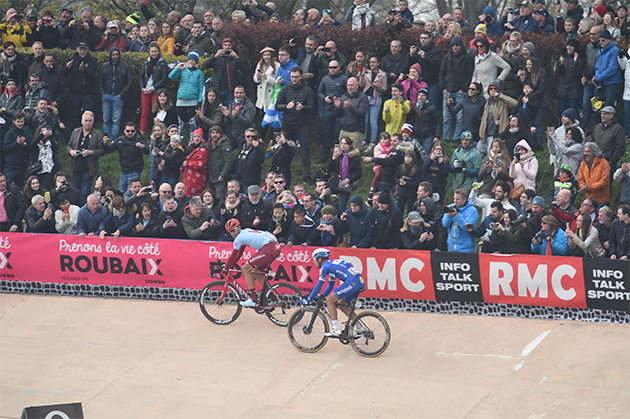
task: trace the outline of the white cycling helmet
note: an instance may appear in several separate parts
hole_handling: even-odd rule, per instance
[[[330,252],[328,249],[322,248],[318,248],[313,251],[312,256],[313,260],[315,260],[321,258],[329,258],[330,256]]]

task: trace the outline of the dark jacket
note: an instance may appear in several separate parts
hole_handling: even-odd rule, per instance
[[[244,60],[239,55],[238,59],[228,56],[224,56],[216,57],[216,55],[212,55],[204,61],[203,65],[205,69],[213,69],[212,80],[212,85],[215,89],[220,90],[221,80],[224,77],[228,78],[226,79],[228,90],[232,91],[239,84],[238,71],[246,73],[250,70]],[[224,74],[227,69],[228,74]]]
[[[353,184],[361,178],[362,174],[360,151],[358,148],[353,148],[348,154],[349,159],[348,172],[347,176],[351,184]],[[339,181],[343,180],[341,176],[342,155],[338,159],[329,161],[327,167],[329,174],[328,182],[332,189],[336,190]]]
[[[139,132],[136,132],[133,138],[128,139],[125,134],[121,135],[118,139],[104,146],[105,153],[119,152],[119,162],[122,174],[136,173],[140,173],[143,171],[144,165],[143,155],[149,154],[149,148],[142,137]],[[143,144],[143,148],[136,147],[137,142]]]
[[[419,166],[416,165],[415,172],[413,176],[412,175],[403,173],[403,168],[404,164],[401,164],[396,170],[394,182],[397,186],[397,193],[399,196],[410,197],[415,197],[417,193],[418,186],[421,181],[421,175],[422,173]],[[405,185],[400,185],[399,182],[401,178],[405,180]]]
[[[63,39],[69,40],[68,49],[76,49],[81,42],[85,42],[88,46],[90,50],[94,51],[96,46],[101,42],[101,34],[99,28],[95,26],[92,20],[90,20],[88,29],[83,28],[81,20],[79,21],[73,26],[66,26],[61,35]]]
[[[134,225],[130,232],[131,236],[136,237],[159,237],[160,227],[158,223],[158,218],[153,211],[151,216],[146,225],[142,230],[143,231],[138,231],[136,225],[144,223],[141,220],[141,214],[136,214],[134,221]]]
[[[199,217],[194,217],[191,212],[190,206],[186,206],[184,210],[184,215],[182,218],[182,223],[187,234],[190,239],[205,240],[216,240],[218,236],[218,233],[221,228],[219,221],[215,219],[213,211],[209,208],[202,205],[201,213]],[[216,220],[215,221],[212,226],[202,231],[201,227],[204,221]]]
[[[281,219],[275,219],[272,214],[272,217],[269,222],[267,227],[267,231],[273,233],[276,229],[279,223],[281,230],[282,231],[275,235],[279,243],[286,244],[291,233],[291,224],[295,222],[291,219],[293,219],[292,212],[285,209],[285,216]]]
[[[482,117],[486,103],[485,97],[481,93],[474,102],[469,95],[465,94],[458,103],[453,106],[452,104],[448,105],[449,110],[454,116],[461,110],[463,110],[462,131],[470,131],[473,133],[478,133],[480,126]],[[430,150],[426,151],[430,153]]]
[[[576,22],[576,26],[580,22],[584,15],[584,10],[581,5],[577,5],[573,11],[566,10],[566,18],[572,18]],[[565,33],[564,26],[564,18],[561,16],[557,16],[557,23],[556,28],[558,33]]]
[[[141,89],[146,88],[149,81],[152,76],[153,80],[153,88],[155,92],[161,88],[165,87],[169,79],[168,75],[170,71],[167,63],[161,56],[153,67],[152,75],[148,75],[148,68],[147,64],[150,58],[149,58],[143,62],[139,78],[139,85]]]
[[[587,81],[587,85],[592,85],[591,81],[595,74],[597,60],[599,48],[599,44],[590,42],[586,47],[585,52],[585,61],[583,73],[583,77],[585,77]]]
[[[274,146],[272,153],[272,159],[271,170],[277,174],[281,174],[285,176],[287,188],[291,185],[291,164],[295,155],[295,143],[292,141],[288,141],[284,144]]]
[[[44,70],[38,74],[40,74],[40,81],[47,84],[47,88],[50,94],[52,101],[55,102],[61,103],[65,100],[66,94],[66,87],[64,81],[64,77],[60,71],[54,68],[44,68]]]
[[[414,135],[417,139],[422,139],[430,137],[442,138],[442,117],[434,104],[433,104],[428,100],[423,103],[417,102],[416,103],[410,112]],[[430,153],[430,150],[425,150],[429,153]]]
[[[86,157],[88,169],[91,177],[96,177],[99,172],[99,158],[105,154],[103,140],[103,134],[94,128],[90,134],[90,138],[88,144],[88,149],[93,151],[93,155]],[[66,148],[66,152],[69,154],[71,150],[79,150],[79,145],[83,135],[83,127],[80,127],[73,130]],[[69,171],[74,173],[76,157],[70,157],[69,162]]]
[[[583,87],[581,83],[581,78],[584,71],[585,59],[581,54],[575,62],[573,57],[569,57],[565,49],[561,55],[564,59],[563,64],[557,63],[557,74],[559,75],[558,84],[556,91],[556,97],[564,99],[578,99],[582,97],[582,93]]]
[[[216,183],[219,177],[223,177],[224,181],[227,181],[229,176],[232,172],[234,161],[233,154],[229,139],[224,135],[216,144],[209,140],[208,181],[212,183]]]
[[[447,181],[448,176],[450,171],[449,163],[445,160],[441,163],[439,163],[439,160],[435,160],[427,159],[423,164],[421,168],[422,174],[422,181],[430,182],[434,190],[439,190],[446,187]]]
[[[46,50],[57,48],[59,43],[61,39],[61,34],[56,26],[48,26],[43,24],[37,29],[36,34],[37,34],[36,39],[42,42],[43,46]]]
[[[500,249],[499,251],[503,254],[531,254],[531,240],[527,240],[522,226],[518,224],[518,226],[507,227],[503,232],[497,229],[492,231],[491,238],[491,245]]]
[[[630,259],[630,223],[624,223],[618,219],[615,219],[611,227],[609,239],[609,255],[615,255],[618,259],[625,255]]]
[[[189,39],[190,44],[186,48],[186,52],[189,53],[194,50],[196,50],[200,57],[207,57],[215,53],[217,49],[214,42],[211,37],[210,33],[204,30],[199,36],[195,37],[191,35]]]
[[[315,111],[315,96],[312,90],[303,82],[298,85],[290,84],[283,87],[278,94],[276,104],[276,110],[283,112],[282,126],[294,127],[307,123],[310,112]],[[292,101],[301,103],[305,108],[298,112],[295,108],[290,109],[286,109],[286,105]]]
[[[120,59],[116,65],[113,64],[111,60],[111,53],[114,49],[110,49],[110,60],[102,65],[100,75],[100,92],[102,96],[104,93],[116,94],[123,98],[130,92],[132,84],[132,74],[131,76],[129,65]],[[109,75],[111,71],[117,71],[119,80],[118,79],[119,86],[115,87],[111,86],[107,86]],[[118,93],[114,92],[116,88],[120,89]]]
[[[331,77],[329,74],[322,78],[317,91],[319,101],[323,102],[326,97],[341,97],[346,91],[346,86],[348,78],[346,75],[340,72],[335,77]],[[329,111],[334,111],[335,107],[333,102],[329,103],[324,103],[325,109]]]
[[[335,115],[340,121],[341,129],[348,132],[354,132],[365,133],[365,116],[369,106],[367,96],[358,90],[353,97],[347,92],[341,96],[341,105],[337,108],[335,108]],[[342,104],[349,99],[352,105],[348,108],[347,108]]]
[[[160,213],[158,217],[158,222],[160,234],[160,237],[165,238],[175,238],[184,239],[188,238],[188,237],[183,226],[182,219],[184,215],[184,210],[179,206],[172,212],[167,212],[163,210]],[[166,220],[167,215],[178,225],[174,227],[169,227],[165,229],[163,226]]]
[[[359,213],[355,213],[349,209],[345,211],[347,218],[341,221],[342,229],[341,234],[350,233],[350,246],[355,246],[358,248],[368,248],[372,246],[372,237],[373,225],[372,212],[368,210],[366,206],[361,201]]]
[[[43,213],[38,213],[36,209],[31,205],[26,210],[25,215],[25,219],[27,227],[27,232],[38,233],[56,233],[55,223],[55,219],[54,212],[51,217],[48,221],[43,218]]]
[[[306,242],[310,236],[313,229],[315,223],[310,216],[306,215],[304,221],[302,225],[297,225],[294,220],[291,224],[291,233],[287,240],[287,243],[290,242],[294,245],[301,245]]]
[[[263,146],[260,142],[258,147],[248,146],[247,144],[243,144],[241,151],[239,153],[237,160],[237,167],[236,174],[239,181],[243,186],[256,185],[260,185],[261,171],[261,166],[265,159],[265,154]]]
[[[336,246],[342,241],[342,228],[341,221],[336,216],[328,223],[321,218],[316,221],[311,233],[309,240],[307,242],[309,246]],[[321,224],[331,224],[333,228],[333,233],[326,231],[317,230]]]
[[[329,70],[328,66],[330,61],[338,61],[341,69],[346,69],[348,63],[347,59],[342,53],[336,52],[333,58],[329,58],[326,53],[321,53],[315,57],[311,59],[309,67],[309,72],[314,74],[314,78],[317,82],[318,87],[325,76],[329,74]]]
[[[178,177],[179,175],[179,170],[181,165],[185,159],[185,151],[182,145],[172,148],[169,141],[169,144],[164,144],[162,150],[165,154],[159,159],[165,161],[163,173],[169,174]]]
[[[13,124],[5,135],[3,143],[3,147],[4,169],[9,168],[15,170],[26,170],[31,152],[37,147],[37,143],[33,141],[33,138],[29,131],[23,128],[19,129]],[[18,136],[22,136],[25,137],[25,142],[23,146],[17,143]]]
[[[268,226],[272,216],[273,210],[273,205],[268,201],[261,198],[259,202],[255,204],[248,200],[241,206],[240,217],[242,228],[251,228],[264,230]],[[261,222],[255,227],[253,223],[257,216]]]
[[[5,90],[0,97],[0,108],[5,108],[6,110],[5,114],[0,115],[7,121],[5,125],[10,124],[15,113],[23,111],[25,101],[24,98],[19,91],[19,87],[11,97],[8,96],[5,88]],[[4,132],[9,129],[6,127]]]
[[[466,52],[464,48],[460,52],[455,55],[452,51],[447,54],[442,61],[440,71],[439,78],[440,90],[446,90],[451,93],[461,90],[466,92],[471,82],[474,69],[474,57]]]
[[[395,175],[396,171],[400,165],[404,162],[404,153],[399,144],[399,146],[392,150],[389,155],[384,158],[373,158],[373,162],[382,166],[381,169],[381,181],[389,183],[394,184]]]
[[[21,190],[15,184],[7,184],[4,194],[4,206],[10,225],[16,225],[21,229],[23,219],[24,219],[26,208],[26,203]]]
[[[103,230],[106,230],[108,225],[111,220],[111,215],[108,211],[107,208],[99,204],[97,211],[93,213],[89,208],[88,204],[86,204],[80,209],[77,224],[78,232],[87,234],[91,233],[98,234]]]
[[[418,55],[409,61],[409,66],[416,62],[421,65],[422,72],[422,76],[425,82],[430,86],[439,84],[439,77],[442,59],[442,52],[438,49],[432,40],[427,47],[419,46],[419,48],[425,52],[425,56],[423,59]]]
[[[111,229],[109,233],[114,233],[119,229],[121,236],[130,236],[135,223],[135,219],[134,214],[130,213],[130,209],[126,207],[125,213],[120,216],[117,216],[112,213],[111,216],[109,228]]]
[[[388,206],[387,210],[381,211],[377,206],[371,210],[374,223],[372,242],[372,246],[381,249],[394,249],[403,247],[400,230],[403,225],[403,215],[401,210],[392,203]]]
[[[5,72],[4,66],[5,62],[0,55],[0,81],[2,84],[3,88],[6,87],[6,84],[9,78],[13,78],[16,82],[18,89],[23,90],[23,87],[26,83],[26,79],[27,73],[25,68],[22,62],[22,56],[17,52],[14,53],[15,58],[10,67],[7,67]],[[7,62],[7,66],[9,65]]]
[[[83,59],[78,52],[71,56],[72,66],[68,69],[65,65],[62,70],[62,75],[70,77],[70,90],[72,94],[79,95],[94,95],[96,92],[97,84],[96,80],[97,66],[97,62],[95,58],[88,53]],[[79,67],[81,63],[84,63],[84,67],[81,71]]]
[[[616,166],[623,155],[626,147],[625,142],[625,136],[623,128],[619,123],[616,117],[613,118],[611,122],[606,128],[602,122],[596,125],[593,131],[592,141],[596,142],[599,146],[605,158],[611,163]]]
[[[256,114],[256,110],[255,105],[248,97],[244,97],[236,117],[231,114],[236,108],[235,102],[233,100],[228,106],[229,116],[225,118],[226,123],[232,126],[232,139],[236,140],[236,143],[240,146],[245,142],[245,133],[246,129],[250,128],[254,125],[254,121]]]
[[[409,71],[410,64],[410,56],[401,50],[398,56],[394,57],[390,51],[382,58],[380,67],[387,75],[388,84],[391,85],[398,78],[401,73],[406,75]],[[390,77],[392,72],[395,76],[394,78]]]
[[[427,209],[427,213],[422,215],[423,220],[423,224],[429,224],[428,231],[433,232],[436,248],[441,251],[447,251],[447,242],[448,230],[443,226],[442,221],[443,215],[444,217],[443,211],[439,204],[430,197],[426,197],[422,201]],[[421,212],[420,207],[417,211]]]

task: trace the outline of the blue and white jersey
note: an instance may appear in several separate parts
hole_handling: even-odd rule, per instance
[[[251,229],[248,228],[241,231],[238,235],[234,241],[234,249],[239,251],[242,246],[249,246],[257,250],[261,250],[266,244],[272,243],[277,241],[276,237],[272,233],[268,232]]]
[[[337,279],[340,279],[342,283],[350,279],[361,276],[359,271],[350,263],[344,260],[338,259],[326,261],[320,270],[319,279],[320,281],[324,281],[327,275],[333,282]]]

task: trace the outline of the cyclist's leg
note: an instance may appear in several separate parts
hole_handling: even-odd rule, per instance
[[[336,305],[338,301],[350,302],[354,300],[358,294],[364,287],[364,281],[362,277],[358,276],[347,281],[335,289],[333,291],[327,298],[327,308],[331,318],[333,321],[333,329],[339,329],[338,324]],[[348,317],[350,317],[351,309],[346,304],[338,307]]]
[[[258,280],[264,288],[266,277],[265,273],[269,264],[278,256],[281,250],[279,243],[273,242],[263,246],[261,250],[258,251],[243,265],[242,270],[246,280],[249,289],[250,297],[253,302],[257,303],[257,296],[255,290],[255,281]],[[260,272],[253,272],[254,270]]]

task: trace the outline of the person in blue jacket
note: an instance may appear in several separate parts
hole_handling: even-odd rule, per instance
[[[501,22],[503,25],[504,29],[511,31],[516,31],[524,33],[537,32],[539,28],[539,23],[532,15],[532,7],[528,0],[524,0],[520,5],[518,10],[519,16],[507,23],[508,12],[508,8],[504,8],[503,17]]]
[[[444,215],[442,219],[443,226],[448,229],[447,246],[449,252],[475,252],[475,240],[467,230],[467,224],[475,226],[479,217],[477,210],[468,198],[468,191],[461,189],[457,189],[453,194],[454,203],[447,207],[448,211]]]
[[[600,49],[597,54],[597,60],[595,66],[595,75],[592,80],[595,85],[595,83],[599,86],[603,86],[605,99],[605,106],[614,106],[615,101],[617,94],[617,89],[621,79],[618,60],[619,51],[616,45],[612,40],[612,36],[608,30],[603,30],[599,38]]]
[[[373,223],[372,214],[364,204],[361,195],[354,195],[350,201],[350,209],[342,213],[340,217],[342,228],[341,234],[345,234],[350,231],[350,241],[349,243],[352,248],[369,248],[372,244],[372,235]]]
[[[561,256],[568,256],[569,246],[566,234],[562,228],[560,222],[552,215],[545,215],[541,221],[541,230],[536,234],[532,240],[531,249],[534,254]]]
[[[188,54],[186,63],[181,63],[171,71],[168,77],[172,80],[180,80],[177,96],[176,108],[178,116],[184,124],[190,121],[190,132],[192,133],[196,128],[194,120],[195,113],[195,109],[201,105],[204,101],[203,95],[205,78],[204,73],[197,66],[200,57],[195,49]],[[184,127],[180,125],[180,133]]]
[[[107,209],[99,203],[99,199],[96,195],[92,194],[87,197],[87,202],[79,211],[77,223],[79,237],[99,235],[103,237],[106,230],[107,223],[110,215]]]
[[[480,15],[477,22],[475,23],[474,28],[475,28],[480,24],[486,24],[486,29],[487,35],[495,35],[501,37],[504,35],[505,31],[502,24],[497,19],[495,9],[491,6],[487,6],[483,11],[482,15]]]
[[[276,82],[284,86],[288,85],[291,81],[290,76],[290,70],[295,67],[299,66],[297,62],[290,58],[291,50],[289,46],[284,46],[279,49],[278,54],[278,62],[281,64],[277,71],[276,78]]]

